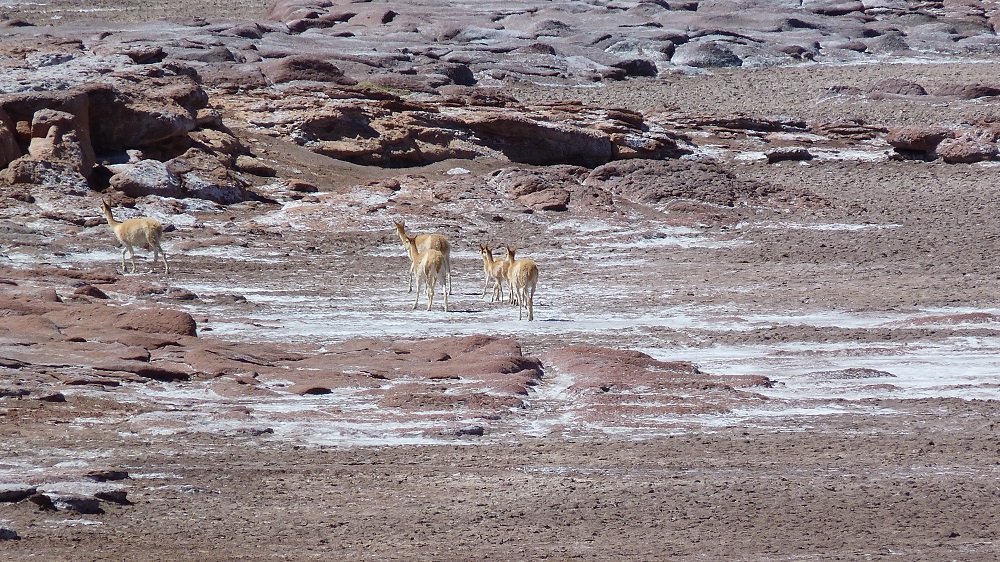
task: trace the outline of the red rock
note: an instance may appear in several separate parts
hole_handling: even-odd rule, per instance
[[[531,209],[546,211],[567,211],[571,197],[570,192],[564,189],[558,188],[551,188],[522,196],[517,200]]]
[[[986,97],[991,97],[1000,95],[1000,86],[980,84],[955,84],[943,86],[934,91],[935,96],[942,97],[947,97],[968,100]]]
[[[768,163],[774,163],[788,161],[804,161],[813,159],[812,154],[804,147],[775,147],[764,152]]]
[[[284,83],[301,80],[331,83],[343,85],[352,85],[358,82],[346,76],[342,69],[322,58],[305,55],[295,55],[280,59],[264,61],[260,66],[263,73],[272,83]]]
[[[914,82],[903,79],[886,79],[875,83],[867,89],[867,93],[872,94],[886,94],[912,96],[920,96],[927,95],[927,91],[920,85]]]
[[[133,309],[125,312],[114,322],[113,327],[149,333],[164,334],[173,334],[185,336],[197,336],[196,323],[190,314],[180,311],[168,309]]]
[[[86,296],[101,299],[109,299],[108,295],[103,291],[89,284],[86,284],[78,287],[74,290],[74,295]]]
[[[961,137],[945,139],[938,146],[935,153],[947,163],[972,163],[995,159],[998,154],[998,148],[995,142],[982,139],[974,135],[962,135]]]
[[[953,131],[940,127],[907,126],[899,128],[890,129],[886,137],[886,141],[895,148],[905,150],[921,152],[931,152],[935,150],[940,142],[948,138],[953,138],[955,135]]]

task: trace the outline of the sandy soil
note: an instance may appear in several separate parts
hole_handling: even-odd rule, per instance
[[[343,449],[332,447],[305,447],[247,436],[188,434],[168,438],[86,431],[56,423],[21,434],[16,463],[24,451],[44,449],[63,466],[85,460],[125,468],[132,474],[129,497],[135,505],[111,506],[101,515],[71,516],[2,505],[0,517],[17,520],[24,539],[2,544],[7,560],[275,560],[449,560],[488,559],[683,560],[996,559],[997,445],[994,404],[959,400],[868,404],[900,408],[894,416],[848,415],[788,419],[777,428],[726,427],[649,440],[539,438],[481,446],[469,445]]]
[[[27,503],[0,503],[0,527],[16,529],[22,540],[0,542],[3,560],[628,560],[994,560],[998,557],[1000,449],[997,379],[1000,233],[992,211],[997,202],[996,164],[956,165],[837,156],[774,166],[727,151],[719,156],[739,179],[807,189],[825,204],[731,208],[635,206],[616,214],[506,213],[485,200],[457,201],[430,216],[402,205],[452,180],[480,186],[497,162],[447,162],[399,173],[334,163],[287,143],[239,130],[258,155],[282,170],[295,169],[324,192],[296,205],[246,204],[191,214],[198,228],[179,225],[166,247],[174,260],[170,279],[142,273],[134,279],[195,292],[200,300],[175,302],[162,295],[119,295],[115,298],[167,302],[196,316],[201,337],[321,345],[354,337],[415,338],[483,333],[515,337],[529,356],[578,342],[645,351],[660,359],[693,361],[707,372],[761,374],[777,381],[757,407],[723,414],[584,423],[564,382],[554,375],[533,391],[532,406],[501,420],[479,420],[489,428],[484,437],[461,437],[405,424],[352,427],[337,421],[338,404],[304,400],[280,412],[277,404],[211,394],[197,383],[112,390],[66,389],[67,403],[3,399],[1,481],[68,478],[96,469],[126,469],[129,505],[105,504],[103,514],[42,511]],[[878,67],[796,68],[726,72],[583,89],[511,88],[524,101],[564,98],[647,111],[667,108],[685,114],[742,112],[829,121],[856,119],[879,125],[976,122],[999,116],[996,101],[874,101],[829,94],[832,86],[865,86],[879,77],[903,76],[925,84],[987,81],[997,74],[993,63]],[[416,230],[444,230],[457,242],[453,313],[410,311],[404,256],[390,225],[401,216]],[[518,323],[512,310],[483,301],[478,242],[513,243],[543,264],[535,324]],[[114,269],[118,255],[103,224],[31,246],[4,248],[7,266],[19,268],[48,263]],[[395,206],[381,208],[357,187],[390,174],[404,178]],[[197,16],[228,7],[210,2],[197,10],[164,4],[141,9]],[[849,369],[879,369],[881,378],[849,378]],[[219,242],[205,249],[193,245],[210,230]],[[18,17],[40,17],[40,7],[18,7]]]

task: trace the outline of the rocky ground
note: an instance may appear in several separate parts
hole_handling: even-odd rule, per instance
[[[466,559],[995,560],[1000,437],[997,427],[999,236],[996,220],[1000,84],[992,4],[975,2],[740,2],[601,2],[409,3],[288,1],[272,3],[115,2],[81,11],[75,2],[5,6],[0,66],[0,233],[0,552],[5,560]],[[439,232],[451,239],[454,286],[445,313],[440,287],[430,312],[406,290],[408,260],[393,226],[403,220],[410,232]],[[511,247],[540,266],[533,321],[517,320],[517,308],[486,299],[480,246]],[[113,234],[97,209],[103,197],[119,219],[148,215],[162,221],[170,275],[139,249],[136,274],[123,272]]]

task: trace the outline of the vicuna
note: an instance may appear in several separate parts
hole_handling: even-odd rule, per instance
[[[443,253],[435,249],[427,249],[419,252],[415,236],[407,236],[403,238],[407,245],[407,249],[412,262],[411,272],[417,281],[416,296],[412,309],[416,309],[418,305],[422,282],[426,284],[428,302],[427,311],[431,310],[433,302],[435,285],[440,282],[444,296],[444,311],[448,312],[448,293],[445,288],[446,270],[445,266],[446,260]]]
[[[522,320],[522,306],[527,309],[527,321],[533,320],[533,298],[536,287],[538,276],[537,264],[531,259],[514,260],[516,248],[508,247],[506,251],[506,259],[508,263],[507,278],[509,289],[518,305],[518,320]]]
[[[444,265],[447,281],[447,292],[451,294],[451,277],[450,244],[444,235],[433,233],[431,234],[415,234],[414,236],[418,251],[422,252],[428,249],[433,249],[442,253],[444,261]],[[397,234],[405,246],[408,244],[404,221],[395,223]],[[415,273],[414,268],[416,267],[411,258],[411,266],[408,272],[408,292],[412,291],[412,283]]]
[[[135,218],[120,222],[114,219],[111,208],[107,201],[101,200],[101,210],[104,214],[117,239],[123,244],[121,255],[122,270],[126,273],[125,254],[129,253],[133,274],[136,270],[134,258],[134,247],[137,246],[141,248],[153,251],[153,259],[154,269],[158,254],[162,257],[165,273],[169,274],[169,267],[165,253],[160,244],[163,231],[162,223],[152,218]]]
[[[493,290],[491,298],[491,302],[503,301],[503,291],[502,282],[506,279],[506,275],[508,264],[507,260],[498,259],[494,259],[491,248],[480,243],[480,253],[483,260],[484,270],[486,277],[483,293],[484,298],[491,280],[494,282]]]

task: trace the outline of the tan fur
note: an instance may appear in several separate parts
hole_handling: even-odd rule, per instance
[[[121,261],[123,272],[126,272],[125,253],[129,253],[133,274],[136,270],[134,258],[134,246],[153,251],[153,260],[154,268],[158,255],[162,257],[165,273],[169,274],[169,267],[165,253],[160,244],[163,232],[163,228],[160,222],[151,218],[135,218],[120,222],[116,221],[113,217],[111,208],[108,202],[102,200],[101,209],[118,240],[123,244]]]
[[[431,310],[434,297],[436,284],[440,282],[444,296],[444,311],[448,312],[448,293],[445,289],[446,270],[444,254],[436,249],[427,249],[419,252],[416,237],[407,235],[404,239],[407,245],[407,249],[413,265],[411,269],[417,281],[415,300],[412,309],[417,309],[422,282],[426,284],[428,302],[427,311]]]
[[[444,264],[447,281],[447,291],[450,295],[452,289],[450,251],[450,244],[446,237],[440,234],[416,234],[415,237],[418,251],[422,252],[428,249],[433,249],[442,253],[444,260]],[[405,224],[403,221],[395,223],[397,235],[406,247],[408,237],[405,231]],[[415,263],[411,262],[411,266],[408,272],[408,292],[413,291],[412,282],[415,275]]]
[[[492,249],[485,245],[480,244],[480,253],[483,260],[484,268],[486,279],[482,296],[485,297],[490,281],[494,282],[493,290],[490,302],[494,302],[503,301],[503,290],[502,283],[506,278],[508,264],[507,260],[495,259],[492,254]]]
[[[522,320],[522,307],[527,308],[527,321],[533,320],[533,298],[537,284],[538,274],[537,264],[531,259],[514,260],[515,249],[508,246],[506,254],[508,264],[507,279],[509,288],[518,305],[518,320]]]

